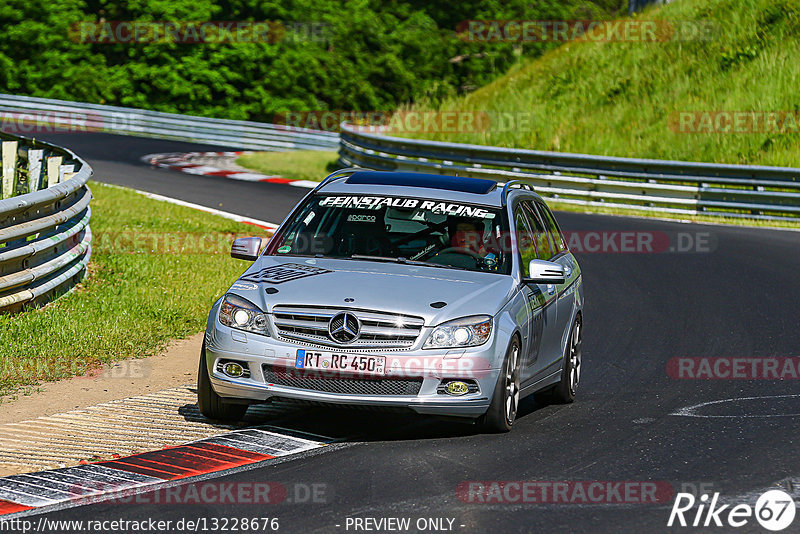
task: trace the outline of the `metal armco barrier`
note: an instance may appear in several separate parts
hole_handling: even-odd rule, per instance
[[[178,140],[256,150],[290,150],[299,149],[322,150],[335,150],[338,145],[338,134],[329,132],[247,121],[217,119],[112,106],[4,94],[0,94],[0,129],[5,123],[13,125],[21,124],[37,131],[89,131]],[[27,131],[14,131],[28,136]]]
[[[17,311],[26,305],[45,302],[68,290],[81,280],[91,255],[91,232],[89,228],[91,192],[86,185],[93,172],[89,165],[69,150],[57,146],[7,134],[0,134],[2,142],[2,180],[0,191],[0,313]]]
[[[583,205],[613,207],[664,213],[700,214],[759,219],[800,219],[800,169],[791,168],[702,163],[611,157],[505,148],[391,137],[363,131],[355,126],[342,124],[339,164],[381,170],[396,170],[487,178],[503,181],[521,179],[530,182],[541,196],[562,202]]]

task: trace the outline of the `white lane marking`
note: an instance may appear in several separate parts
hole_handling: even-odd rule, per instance
[[[205,439],[200,442],[218,444],[252,452],[262,453],[277,457],[325,446],[325,442],[318,442],[292,436],[279,434],[258,429],[247,429]]]
[[[679,410],[668,415],[691,417],[706,418],[751,418],[774,417],[799,417],[800,413],[780,414],[764,414],[748,415],[744,414],[736,415],[708,415],[695,413],[698,410],[706,406],[734,402],[753,400],[788,398],[799,398],[800,394],[790,394],[788,395],[779,395],[748,397],[734,398],[710,401],[679,409]]]
[[[131,487],[145,483],[158,482],[162,480],[132,472],[137,478],[124,478],[124,472],[101,466],[93,466],[85,465],[50,471],[37,472],[28,476],[69,483],[72,488],[83,489],[113,488],[117,489]],[[89,467],[95,467],[90,471]]]
[[[210,166],[193,166],[195,167],[184,168],[180,169],[185,173],[199,175],[204,175],[209,173],[218,172],[222,170],[218,168]]]
[[[59,502],[64,499],[51,499],[43,496],[39,496],[29,492],[25,492],[21,491],[15,487],[5,487],[4,485],[0,485],[0,499],[25,506],[36,507],[45,506]]]
[[[282,179],[277,175],[267,175],[245,170],[242,166],[240,171],[217,167],[212,164],[203,164],[195,163],[190,159],[195,157],[206,158],[212,158],[238,156],[249,152],[191,152],[189,153],[179,153],[149,154],[142,157],[142,161],[156,167],[175,170],[194,175],[209,175],[232,179],[255,182],[268,182],[274,179]]]
[[[118,494],[122,490],[126,491],[141,488],[158,488],[171,481],[99,465],[85,465],[0,478],[0,499],[36,508],[70,502],[75,506],[82,504],[88,497],[92,502],[101,502]],[[256,428],[248,428],[209,438],[186,443],[177,448],[207,443],[225,445],[239,450],[265,453],[273,457],[282,457],[322,447],[332,440],[328,438],[318,441]],[[201,458],[214,457],[214,451],[197,452],[185,451],[189,455]],[[260,460],[253,460],[242,465],[255,464]],[[229,470],[221,470],[218,474]]]
[[[237,172],[223,176],[226,178],[237,179],[235,180],[254,181],[259,182],[268,181],[275,178],[279,179],[282,177],[275,175],[265,175],[256,173],[242,172]]]
[[[102,184],[110,187],[132,191],[148,198],[194,209],[239,222],[247,223],[262,227],[266,229],[273,230],[278,229],[278,224],[268,222],[231,213],[169,197],[136,189],[110,184]]]
[[[313,181],[307,180],[295,180],[287,183],[289,185],[304,188],[312,189],[319,185],[320,182]]]
[[[66,468],[57,471],[71,475],[76,474],[83,478],[87,472],[89,474],[86,480],[106,482],[117,484],[128,484],[132,486],[145,483],[154,482],[160,482],[163,480],[134,472],[123,471],[106,467],[101,465],[94,465],[90,464]]]

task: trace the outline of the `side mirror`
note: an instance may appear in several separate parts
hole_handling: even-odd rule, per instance
[[[258,237],[237,238],[233,243],[231,247],[231,257],[244,260],[255,261],[258,257],[261,247],[262,240]]]
[[[524,282],[528,283],[547,284],[559,284],[565,282],[565,272],[563,266],[557,263],[543,260],[534,259],[529,262],[529,276],[524,278]]]

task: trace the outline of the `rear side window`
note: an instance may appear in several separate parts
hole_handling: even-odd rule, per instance
[[[541,217],[537,212],[531,201],[523,201],[522,205],[526,213],[528,218],[533,226],[533,236],[538,252],[538,258],[544,260],[548,260],[557,253],[552,238],[549,234]]]
[[[544,223],[552,237],[554,248],[553,255],[557,254],[567,249],[566,243],[552,213],[546,205],[540,202],[536,202],[536,205],[544,220]]]

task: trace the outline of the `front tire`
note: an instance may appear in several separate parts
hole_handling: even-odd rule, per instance
[[[501,433],[510,431],[516,418],[520,399],[520,344],[518,338],[514,336],[507,350],[502,369],[495,387],[490,407],[481,420],[481,426],[485,432]]]
[[[568,404],[574,402],[580,379],[582,364],[582,321],[579,314],[573,323],[564,355],[560,382],[550,389],[534,394],[534,398],[538,404]]]
[[[226,403],[213,389],[210,382],[206,360],[205,349],[205,342],[203,342],[200,359],[198,374],[197,392],[198,398],[198,408],[202,415],[212,420],[224,422],[236,422],[242,419],[246,412],[248,407],[246,404],[238,404]]]

